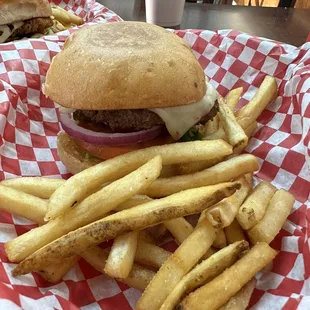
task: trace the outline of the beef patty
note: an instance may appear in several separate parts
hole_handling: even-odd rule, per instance
[[[34,18],[27,20],[23,21],[24,23],[23,25],[14,31],[7,41],[13,40],[13,39],[30,35],[37,33],[41,33],[44,34],[47,28],[51,27],[53,24],[53,20],[49,17],[36,17],[38,18]]]
[[[73,118],[77,121],[81,121],[85,123],[90,123],[94,125],[101,125],[110,128],[114,132],[127,132],[138,131],[148,129],[158,125],[164,124],[163,120],[155,113],[149,110],[145,109],[140,109],[132,110],[127,110],[76,110],[73,114]],[[218,110],[218,102],[216,101],[211,111],[198,122],[204,124],[208,121],[212,119],[217,114]]]

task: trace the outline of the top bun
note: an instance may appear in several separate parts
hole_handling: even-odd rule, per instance
[[[52,11],[48,0],[2,0],[0,3],[0,25],[9,24],[17,21],[21,21],[37,17],[48,17],[52,15]]]
[[[44,93],[54,101],[67,108],[97,110],[139,109],[161,107],[170,107],[190,104],[201,100],[206,91],[205,78],[203,70],[185,41],[174,34],[160,27],[142,22],[117,22],[91,26],[76,32],[67,39],[63,51],[53,58],[51,65],[47,73],[44,89]]]

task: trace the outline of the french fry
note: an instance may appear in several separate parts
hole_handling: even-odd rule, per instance
[[[0,185],[0,209],[20,216],[39,224],[45,224],[44,218],[47,210],[47,204],[45,200],[23,192],[17,190],[6,186]]]
[[[245,177],[242,177],[237,179],[241,184],[240,190],[236,191],[233,195],[229,197],[224,199],[212,207],[203,211],[199,219],[199,223],[206,215],[211,224],[216,228],[223,228],[228,226],[232,223],[236,216],[241,205],[247,196],[251,189],[251,187]]]
[[[248,230],[260,221],[263,217],[267,208],[268,204],[275,193],[276,192],[276,188],[268,182],[263,181],[257,185],[254,190],[244,202],[239,209],[237,215],[237,219],[239,223],[243,229]]]
[[[246,240],[245,236],[241,227],[237,220],[234,220],[229,226],[225,227],[224,232],[225,230],[226,239],[229,244],[232,244],[238,241],[245,240]]]
[[[166,166],[163,167],[160,177],[164,178],[168,177],[172,177],[178,175],[189,174],[197,172],[203,170],[212,166],[224,160],[225,157],[219,157],[214,159],[202,161],[196,161],[188,163],[182,164],[178,164]]]
[[[54,283],[61,281],[66,274],[74,267],[80,258],[80,256],[78,255],[73,255],[67,258],[66,258],[60,263],[53,265],[51,265],[45,268],[38,272],[42,277],[44,279],[49,282]]]
[[[269,203],[266,211],[262,219],[253,227],[247,232],[252,244],[256,244],[258,242],[263,242],[270,243],[275,237],[278,233],[282,227],[289,214],[294,204],[295,200],[294,196],[288,192],[283,189],[280,189],[274,194]]]
[[[139,235],[139,231],[133,231],[118,236],[115,238],[104,269],[105,273],[111,277],[115,278],[119,278],[123,279],[128,277],[133,265],[136,253]]]
[[[194,230],[194,229],[190,223],[186,221],[183,217],[178,218],[167,221],[165,221],[164,224],[179,244],[181,244]]]
[[[248,137],[250,139],[253,135],[255,131],[256,130],[258,125],[257,121],[254,121],[254,122],[250,124],[247,128],[244,129],[244,131]]]
[[[92,192],[104,183],[113,181],[131,172],[154,157],[158,155],[162,157],[163,165],[167,165],[181,163],[186,163],[201,160],[207,160],[231,154],[232,150],[230,145],[223,141],[218,140],[216,141],[203,141],[183,142],[181,148],[179,143],[151,147],[146,149],[139,150],[125,154],[103,162],[87,169],[73,176],[62,186],[57,189],[50,198],[48,209],[47,219],[53,219],[69,210],[73,204],[78,203],[88,196]]]
[[[138,265],[134,264],[128,277],[124,279],[118,279],[119,281],[124,283],[132,287],[143,291],[147,286],[155,274],[155,272]],[[81,253],[81,256],[93,267],[99,272],[104,273],[105,264],[108,254],[99,247],[95,246],[96,247],[92,247]]]
[[[276,98],[277,94],[277,84],[275,78],[267,75],[264,79],[257,92],[249,103],[236,112],[237,120],[243,129],[247,128],[255,121],[265,108],[272,100]]]
[[[265,267],[269,262],[273,260],[277,253],[277,252],[270,247],[265,243],[258,243],[245,255],[233,265],[227,269],[221,274],[211,281],[188,295],[181,303],[179,309],[185,310],[190,309],[202,309],[215,310],[222,306],[244,286],[248,282],[254,277],[256,273]]]
[[[59,187],[65,183],[65,180],[59,179],[55,179],[40,177],[22,177],[18,178],[13,178],[2,181],[0,185],[8,186],[9,187],[34,196],[45,199],[48,199],[55,190]]]
[[[149,266],[154,268],[159,269],[171,254],[170,252],[165,250],[158,246],[140,240],[138,244],[137,250],[135,256],[135,261],[143,265]]]
[[[211,134],[204,136],[203,140],[207,140],[211,141],[213,140],[222,139],[222,140],[227,142],[229,141],[227,136],[225,132],[222,124],[221,121],[218,124],[218,129],[214,132]]]
[[[253,173],[248,173],[244,175],[245,178],[251,187],[252,187],[253,181]]]
[[[250,301],[251,296],[256,285],[256,280],[255,278],[251,279],[248,283],[244,285],[238,293],[232,297],[230,299],[225,305],[219,308],[219,310],[246,310]]]
[[[125,201],[142,190],[154,181],[159,175],[161,167],[161,157],[156,157],[133,172],[122,178],[102,188],[102,189],[88,197],[79,204],[66,213],[52,221],[48,222],[44,226],[38,227],[6,243],[5,248],[9,259],[13,262],[19,262],[40,248],[65,234],[82,226],[86,225],[103,217],[116,206]]]
[[[168,178],[161,178],[153,182],[143,193],[153,198],[167,196],[180,191],[192,188],[215,184],[235,179],[247,173],[253,172],[259,169],[257,160],[255,156],[247,154],[243,154],[229,159],[214,166],[199,172],[189,175],[185,175]]]
[[[248,138],[241,126],[238,123],[235,117],[233,112],[231,110],[225,103],[222,97],[218,98],[219,104],[219,117],[224,130],[228,138],[229,143],[233,146],[233,148],[237,150],[241,150],[245,148],[248,142]]]
[[[205,219],[197,226],[193,232],[164,263],[145,290],[136,305],[136,310],[141,310],[145,309],[156,310],[160,309],[162,304],[177,284],[199,260],[210,247],[215,238],[215,232],[211,224]]]
[[[202,258],[205,259],[209,258],[211,256],[219,251],[220,250],[213,248],[215,247],[210,247],[207,251],[203,256]]]
[[[131,208],[144,203],[148,202],[152,200],[153,199],[145,195],[136,195],[125,201],[119,205],[113,210],[118,211],[120,211]]]
[[[63,10],[59,7],[52,7],[52,13],[56,20],[57,20],[63,24],[64,25],[69,25],[71,22],[71,20],[67,11]]]
[[[204,135],[207,136],[217,131],[219,126],[219,118],[217,114],[212,120],[210,120],[205,124],[204,129]]]
[[[182,278],[180,282],[175,286],[162,305],[160,310],[174,310],[178,303],[183,297],[202,285],[210,281],[223,272],[227,268],[229,267],[237,261],[240,253],[248,248],[248,243],[245,241],[241,241],[228,246],[215,253],[211,258],[205,260],[198,265]]]
[[[92,246],[113,238],[124,232],[142,229],[170,219],[197,213],[213,205],[224,198],[234,193],[241,185],[237,182],[226,183],[205,187],[188,190],[165,198],[154,200],[150,202],[127,210],[121,211],[73,231],[66,235],[41,248],[25,259],[17,266],[13,272],[14,275],[19,275],[38,270],[44,266],[48,266],[60,261],[64,258],[76,253],[80,253]]]
[[[216,237],[212,245],[215,248],[219,249],[223,248],[227,246],[227,242],[225,234],[223,229],[216,229]]]
[[[234,89],[230,91],[229,92],[226,97],[226,103],[228,107],[229,107],[232,112],[234,112],[239,102],[240,97],[243,92],[243,87],[239,87],[239,88]]]
[[[155,244],[155,242],[154,238],[150,235],[148,231],[144,229],[145,230],[140,230],[139,235],[139,241],[137,242],[143,242],[148,243]]]
[[[155,239],[158,244],[164,236],[167,230],[164,224],[162,223],[160,223],[153,226],[147,228],[148,233]]]

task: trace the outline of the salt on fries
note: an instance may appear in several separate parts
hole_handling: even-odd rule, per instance
[[[257,159],[251,155],[238,155],[247,145],[248,141],[257,127],[257,118],[265,107],[276,95],[276,83],[274,78],[266,77],[259,89],[248,105],[236,111],[243,88],[231,90],[225,99],[219,98],[219,113],[206,124],[204,141],[186,142],[148,148],[119,156],[101,163],[93,162],[94,166],[86,168],[66,181],[43,178],[21,178],[5,180],[0,183],[0,209],[19,215],[42,225],[6,243],[5,248],[10,261],[21,263],[12,271],[15,276],[36,271],[48,282],[58,282],[82,257],[97,270],[144,292],[137,304],[139,310],[207,309],[233,310],[246,308],[255,285],[254,275],[259,271],[266,272],[272,268],[272,260],[277,254],[269,245],[281,228],[294,204],[294,197],[284,190],[279,190],[264,180],[253,189],[253,174],[258,168]],[[180,246],[173,254],[157,245],[169,230]],[[73,24],[72,16],[57,8],[55,15],[66,25]],[[193,227],[184,216],[200,213],[198,224]],[[114,238],[114,242],[111,249],[102,250],[97,244]],[[250,245],[244,238],[251,240]]]

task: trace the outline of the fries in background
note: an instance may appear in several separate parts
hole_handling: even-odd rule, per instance
[[[226,97],[226,103],[228,107],[229,107],[232,112],[235,112],[237,106],[242,93],[243,93],[243,87],[239,87],[239,88],[234,89],[230,91],[229,92]]]
[[[165,300],[160,309],[161,310],[174,310],[181,298],[194,290],[200,286],[208,282],[214,278],[222,273],[225,269],[229,267],[236,262],[239,257],[240,253],[248,249],[248,244],[245,240],[241,242],[237,242],[217,252],[210,258],[205,260],[198,265],[193,269],[185,276],[182,279],[173,289]]]
[[[128,277],[133,265],[136,253],[139,235],[139,231],[133,231],[118,236],[115,238],[105,266],[104,272],[113,278],[119,278],[123,279]]]
[[[206,216],[212,225],[217,228],[223,228],[231,224],[235,218],[241,205],[247,196],[251,188],[250,184],[248,182],[245,177],[236,179],[241,183],[241,188],[237,191],[230,197],[224,199],[214,206],[202,212],[200,217],[199,222]]]
[[[225,132],[221,121],[219,119],[218,125],[218,129],[212,133],[204,136],[203,140],[207,140],[211,141],[214,140],[221,139],[227,142],[229,141],[229,140]]]
[[[268,182],[264,181],[256,186],[254,190],[240,207],[237,215],[237,219],[239,223],[243,229],[248,230],[260,221],[264,215],[268,205],[271,199],[276,191],[276,188]]]
[[[44,217],[47,210],[47,205],[46,201],[42,199],[6,186],[0,185],[0,210],[3,210],[7,212],[21,216],[29,220],[39,224],[45,224]]]
[[[18,262],[22,260],[47,244],[71,231],[104,217],[108,212],[121,203],[127,200],[132,196],[138,193],[149,185],[159,176],[161,168],[161,158],[157,156],[141,167],[122,178],[104,187],[100,190],[89,196],[69,211],[56,219],[45,224],[44,226],[38,227],[8,242],[5,246],[8,257],[11,261]],[[41,238],[37,238],[38,234]]]
[[[213,247],[217,249],[221,249],[227,246],[227,242],[225,234],[223,229],[219,228],[220,229],[216,229],[216,237],[212,245]]]
[[[167,251],[156,245],[145,242],[141,240],[139,240],[138,245],[135,256],[135,261],[139,263],[140,264],[151,267],[157,269],[159,269],[162,265],[168,258],[171,254],[169,251]]]
[[[205,186],[225,182],[236,179],[244,174],[256,171],[259,167],[258,162],[255,156],[247,154],[243,154],[229,159],[209,168],[193,174],[191,175],[185,175],[168,178],[160,178],[152,183],[143,193],[151,197],[164,197],[187,189]]]
[[[225,230],[225,234],[228,244],[232,244],[238,241],[241,241],[246,239],[242,229],[240,225],[237,220],[234,220],[229,226],[225,227],[224,232]]]
[[[169,231],[179,244],[181,244],[194,230],[194,229],[190,223],[186,221],[183,217],[178,218],[167,221],[165,221],[164,224]]]
[[[219,102],[219,117],[224,130],[226,135],[228,138],[229,144],[233,146],[234,150],[235,150],[239,151],[244,149],[247,145],[248,141],[248,136],[247,136],[242,128],[237,121],[234,115],[234,114],[229,107],[225,104],[224,100],[221,96],[218,100]]]
[[[210,282],[199,288],[195,291],[189,294],[181,303],[181,309],[185,310],[190,309],[201,309],[216,310],[227,302],[232,297],[248,282],[254,277],[256,273],[266,266],[269,262],[273,260],[277,253],[277,252],[270,247],[267,243],[261,242],[263,243],[258,243],[246,254],[234,264]]]
[[[118,279],[119,281],[124,283],[132,287],[143,291],[154,276],[155,272],[138,265],[134,264],[128,277],[124,279]],[[81,253],[81,256],[93,267],[99,272],[104,273],[105,263],[106,259],[108,258],[108,254],[103,250],[99,247],[94,246],[96,247],[92,247]]]
[[[192,269],[203,255],[210,247],[215,238],[215,232],[211,224],[205,219],[197,226],[193,232],[164,263],[145,290],[138,302],[135,309],[139,310],[150,309],[155,310],[159,309],[164,301],[171,292],[175,286],[186,274],[191,269]]]
[[[253,227],[248,231],[248,235],[252,243],[263,242],[270,243],[275,237],[279,232],[293,207],[295,200],[294,196],[288,192],[283,189],[280,189],[274,194],[269,203],[265,213],[262,219]]]
[[[257,92],[249,103],[236,112],[237,121],[243,129],[248,128],[259,116],[266,107],[272,100],[276,98],[277,92],[277,84],[275,78],[268,76],[266,76],[264,80],[260,86]]]

